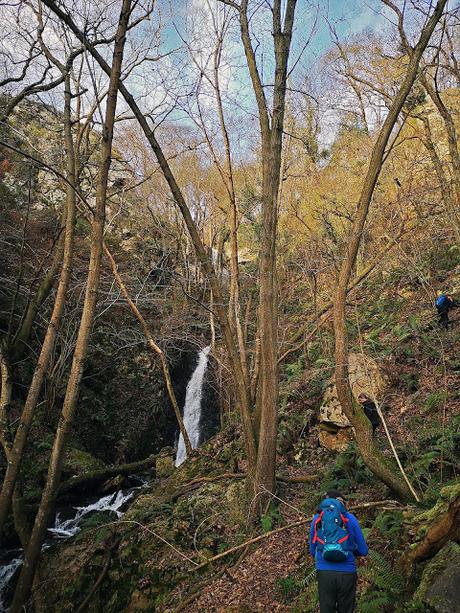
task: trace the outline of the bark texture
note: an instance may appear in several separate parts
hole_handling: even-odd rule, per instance
[[[65,83],[64,133],[67,163],[66,173],[68,182],[66,186],[66,209],[67,207],[62,267],[52,313],[25,402],[16,434],[7,459],[7,467],[0,495],[0,538],[11,501],[15,484],[19,474],[24,450],[32,421],[45,377],[51,358],[61,323],[72,267],[74,244],[74,234],[76,203],[75,185],[76,181],[75,172],[75,159],[74,146],[71,128],[71,100],[70,77],[67,73]]]
[[[51,455],[46,483],[29,542],[11,606],[10,613],[19,613],[28,600],[43,541],[58,490],[66,441],[70,431],[78,397],[80,384],[96,307],[100,274],[108,178],[111,161],[111,151],[117,99],[126,34],[131,10],[131,0],[123,0],[115,40],[107,101],[105,120],[103,124],[101,154],[94,218],[92,226],[90,263],[82,316],[61,415],[58,425]]]
[[[440,516],[434,524],[430,527],[423,540],[405,556],[404,561],[405,566],[409,568],[418,562],[432,557],[450,540],[457,541],[460,537],[460,493],[450,503],[446,512]]]
[[[440,0],[422,31],[418,42],[412,52],[405,77],[391,105],[387,116],[374,146],[354,218],[353,224],[339,275],[334,304],[335,357],[336,365],[335,373],[337,392],[343,411],[355,429],[356,441],[364,461],[371,471],[402,499],[407,499],[412,496],[406,483],[398,473],[394,464],[386,459],[373,442],[371,426],[360,405],[353,401],[348,374],[348,338],[346,330],[346,294],[352,270],[355,263],[370,204],[383,163],[385,149],[400,112],[416,78],[422,56],[425,49],[446,5],[446,0]],[[387,0],[383,1],[393,8],[393,4]],[[402,20],[399,25],[402,29]]]
[[[281,1],[275,0],[273,4],[272,17],[275,63],[275,72],[271,118],[251,39],[247,0],[243,0],[239,9],[240,30],[250,76],[257,104],[261,142],[262,168],[262,231],[259,255],[259,319],[258,336],[260,344],[260,365],[258,374],[257,415],[256,431],[258,435],[257,462],[252,494],[255,500],[253,511],[255,515],[271,491],[275,491],[276,446],[278,413],[278,305],[276,267],[276,246],[279,190],[288,64],[296,4],[296,0],[286,0],[283,20]]]

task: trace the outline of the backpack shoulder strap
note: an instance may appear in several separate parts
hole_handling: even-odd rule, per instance
[[[317,542],[324,544],[324,541],[317,535],[318,526],[322,520],[323,515],[323,511],[321,511],[318,516],[314,523],[314,534],[312,542],[314,543]]]

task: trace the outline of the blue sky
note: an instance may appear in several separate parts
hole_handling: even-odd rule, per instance
[[[341,41],[368,29],[381,31],[391,26],[381,13],[383,4],[380,0],[319,0],[319,8],[313,0],[298,0],[296,11],[295,31],[291,51],[291,65],[296,61],[314,26],[314,33],[296,68],[291,81],[294,85],[303,83],[306,76],[313,85],[320,87],[320,58],[332,45],[328,22],[334,27]],[[240,38],[237,19],[226,43],[226,68],[222,69],[221,81],[228,124],[237,148],[242,154],[257,147],[258,124],[255,101]],[[193,128],[193,123],[187,114],[189,102],[193,105],[193,94],[189,99],[183,92],[192,92],[199,75],[196,68],[183,49],[156,66],[152,73],[148,71],[143,91],[146,108],[161,99],[161,106],[169,121]],[[156,11],[161,17],[161,35],[163,51],[184,47],[176,27],[189,42],[195,33],[197,44],[212,49],[213,34],[206,40],[206,19],[199,12],[208,6],[225,10],[218,0],[157,0]],[[271,29],[271,17],[265,6],[264,10],[259,10],[253,22],[259,40],[257,55],[264,82],[268,85],[273,82],[273,55]],[[204,109],[209,111],[210,122],[216,105],[209,96],[203,95],[201,99]],[[334,130],[333,124],[336,120],[332,119],[332,124],[324,127],[323,139],[329,142],[333,136]],[[195,30],[187,31],[187,22],[195,21]],[[250,0],[250,6],[265,5],[259,0]],[[265,91],[269,98],[271,90],[268,86]],[[178,105],[184,104],[183,110],[178,110]],[[159,82],[158,89],[155,85],[156,78]]]

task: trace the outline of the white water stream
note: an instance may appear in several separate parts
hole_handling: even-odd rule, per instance
[[[67,519],[62,519],[62,513],[57,512],[54,527],[47,530],[54,538],[61,539],[66,539],[71,537],[78,533],[81,529],[80,524],[84,517],[90,513],[94,512],[113,511],[119,519],[123,514],[121,507],[134,495],[135,491],[148,484],[139,478],[143,485],[125,490],[120,490],[114,493],[102,497],[86,506],[72,507],[71,511],[66,513]],[[23,561],[22,550],[15,550],[10,552],[5,552],[4,559],[0,559],[0,613],[7,611],[6,600],[11,581],[16,574]],[[42,550],[48,548],[50,544],[44,543]]]
[[[186,393],[183,416],[184,425],[190,440],[191,445],[193,449],[197,448],[199,444],[200,432],[199,426],[201,414],[201,403],[203,388],[203,383],[208,361],[208,357],[211,347],[209,346],[200,351],[197,365],[186,388]],[[180,433],[175,463],[176,467],[180,466],[186,459],[186,452],[184,440]]]
[[[133,490],[124,493],[121,490],[115,493],[105,496],[93,503],[85,507],[74,507],[76,514],[67,520],[61,519],[60,513],[56,513],[55,526],[47,530],[57,538],[68,538],[75,535],[81,529],[79,525],[83,517],[89,513],[93,512],[110,511],[115,512],[118,518],[124,514],[118,509],[135,494]]]
[[[0,612],[3,612],[7,610],[5,600],[7,593],[9,583],[15,574],[17,570],[22,564],[22,550],[17,550],[11,553],[9,561],[5,562],[0,562]]]

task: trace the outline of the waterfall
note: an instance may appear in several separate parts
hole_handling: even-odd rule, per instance
[[[191,377],[186,389],[186,394],[183,415],[183,419],[185,428],[189,437],[192,448],[197,448],[199,444],[200,430],[201,403],[204,377],[208,361],[208,357],[211,347],[209,346],[201,350],[199,354],[198,363]],[[176,467],[180,466],[186,459],[186,453],[184,441],[182,434],[180,434],[179,439],[175,463]]]

